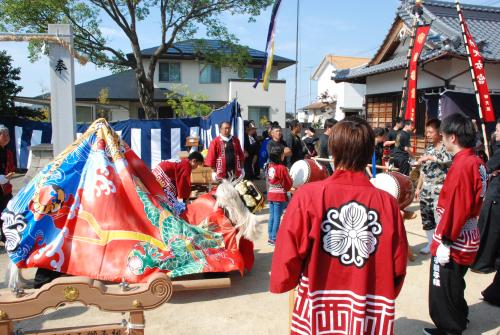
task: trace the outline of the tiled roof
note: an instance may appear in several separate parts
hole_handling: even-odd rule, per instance
[[[316,101],[309,105],[302,108],[300,109],[305,110],[320,109],[331,106],[330,105],[330,104],[319,101]]]
[[[75,99],[78,101],[97,101],[101,89],[107,88],[109,94],[108,99],[112,101],[139,101],[136,78],[133,70],[126,71],[89,81],[75,85]],[[166,89],[154,88],[154,101],[166,101],[166,97],[165,94],[170,91]],[[35,98],[41,98],[46,99],[50,97],[49,93]]]
[[[196,39],[192,39],[190,40],[182,41],[174,43],[174,46],[162,54],[162,57],[167,58],[175,58],[194,59],[197,55],[197,50],[199,50],[201,46],[210,50],[220,50],[225,47],[222,42],[218,40]],[[264,61],[266,54],[265,52],[250,48],[248,48],[249,55],[251,56],[254,61]],[[287,58],[276,55],[275,54],[273,59],[275,64],[288,65],[286,66],[295,64],[295,61]],[[143,57],[147,58],[152,56],[158,47],[158,46],[141,50]]]
[[[361,66],[369,62],[370,59],[368,58],[355,57],[343,56],[327,55],[326,58],[336,69],[343,69],[352,68],[356,67]]]
[[[466,56],[458,16],[454,2],[428,0],[423,3],[424,12],[423,17],[426,22],[431,22],[431,28],[426,46],[419,60],[424,61],[447,55],[453,55]],[[476,42],[482,47],[481,52],[486,61],[500,62],[500,7],[461,4],[466,21]],[[406,64],[406,55],[384,61],[379,64],[337,71],[334,76],[334,81],[343,81],[358,80],[370,75],[402,69]],[[413,16],[412,11],[413,3],[409,5],[402,5],[398,8],[396,22],[400,18],[408,28],[412,26]]]

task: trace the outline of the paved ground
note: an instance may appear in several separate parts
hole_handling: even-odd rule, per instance
[[[208,291],[188,292],[175,294],[170,302],[153,311],[146,312],[146,334],[156,335],[169,334],[196,334],[201,335],[224,334],[288,334],[288,294],[276,295],[268,293],[269,271],[273,249],[267,245],[266,234],[262,234],[256,245],[256,257],[255,266],[251,273],[242,278],[238,276],[232,276],[233,283],[231,288]],[[404,287],[397,301],[397,309],[395,330],[396,334],[420,334],[423,327],[431,325],[427,305],[429,257],[418,255],[415,261],[409,263]],[[480,300],[480,292],[493,280],[493,275],[481,275],[469,272],[466,277],[467,286],[466,296],[470,309],[470,325],[465,335],[481,334],[500,335],[500,308],[489,305]],[[107,323],[121,320],[121,315],[105,314],[94,308],[88,308],[78,305],[66,307],[42,317],[23,322],[18,325],[25,330],[100,323]],[[420,217],[406,223],[409,242],[418,251],[424,244],[425,238],[420,227]],[[267,211],[263,211],[259,216],[263,233],[267,231]],[[0,272],[5,272],[7,257],[3,252],[0,256]]]

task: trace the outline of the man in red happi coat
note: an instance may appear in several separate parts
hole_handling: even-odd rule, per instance
[[[272,264],[270,290],[274,293],[282,293],[293,289],[298,285],[291,326],[291,334],[393,334],[395,301],[402,287],[406,272],[408,245],[405,230],[397,201],[389,194],[374,187],[363,172],[373,153],[375,140],[373,131],[366,121],[358,118],[349,118],[334,125],[330,146],[336,169],[333,175],[325,180],[304,185],[295,192],[288,207],[279,231]]]
[[[231,126],[229,122],[223,122],[220,127],[219,135],[210,143],[207,156],[205,161],[205,165],[210,167],[214,170],[217,180],[236,178],[239,178],[244,172],[243,168],[244,166],[244,154],[240,142],[237,137],[231,136]]]
[[[7,146],[10,141],[10,137],[8,128],[0,124],[0,215],[5,208],[6,208],[7,204],[12,197],[12,185],[10,184],[10,180],[15,170],[14,157],[12,151],[8,150]],[[3,235],[0,230],[0,238],[3,242],[5,240]],[[0,229],[1,227],[2,221],[0,218]]]
[[[191,192],[191,175],[192,169],[196,169],[200,165],[202,165],[204,160],[200,152],[193,152],[187,158],[183,159],[179,162],[171,161],[161,161],[152,171],[158,181],[163,188],[165,192],[169,192],[173,195],[180,201],[187,201]]]
[[[429,311],[432,319],[437,328],[424,328],[424,334],[438,335],[445,334],[461,334],[467,327],[468,307],[464,297],[465,283],[464,277],[469,267],[474,261],[479,248],[480,236],[477,221],[481,209],[483,198],[486,192],[488,175],[482,160],[473,153],[476,141],[476,131],[471,120],[464,115],[456,113],[447,117],[442,121],[440,129],[443,135],[443,142],[446,148],[454,157],[440,193],[436,209],[437,215],[437,224],[431,245],[431,264],[429,286]]]

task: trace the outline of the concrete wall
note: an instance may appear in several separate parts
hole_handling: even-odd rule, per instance
[[[267,92],[262,89],[260,85],[255,89],[252,86],[254,81],[248,80],[243,81],[241,80],[236,81],[232,80],[229,83],[229,99],[237,98],[241,106],[242,116],[245,120],[248,118],[248,106],[263,107],[270,107],[270,120],[279,122],[283,127],[285,124],[285,105],[286,83],[283,81],[270,83],[269,88]]]

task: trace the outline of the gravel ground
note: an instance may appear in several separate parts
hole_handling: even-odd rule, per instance
[[[165,334],[222,334],[288,334],[288,294],[277,295],[268,293],[269,271],[273,252],[273,248],[267,245],[267,226],[268,214],[266,209],[259,216],[262,232],[260,239],[256,243],[255,266],[252,272],[243,277],[232,275],[232,284],[231,288],[205,291],[175,293],[170,302],[153,311],[146,312],[146,334],[154,335]],[[428,288],[429,256],[417,255],[416,259],[408,264],[407,275],[403,289],[397,300],[395,334],[421,334],[421,328],[433,325],[428,314],[427,300]],[[493,275],[482,275],[469,272],[466,276],[467,287],[466,296],[470,310],[470,325],[465,335],[479,334],[500,335],[500,308],[489,305],[480,300],[480,292],[492,282]],[[107,323],[122,320],[122,315],[104,313],[93,307],[89,308],[76,304],[67,306],[56,311],[51,311],[43,316],[21,322],[17,325],[24,330],[35,330],[77,325]],[[419,250],[425,244],[425,237],[420,225],[420,216],[406,223],[408,238],[414,250]],[[2,279],[9,259],[0,247],[0,277]],[[20,176],[13,181],[17,189],[23,182]],[[33,271],[28,269],[26,277],[33,276]],[[5,288],[5,283],[1,283],[0,288]]]

